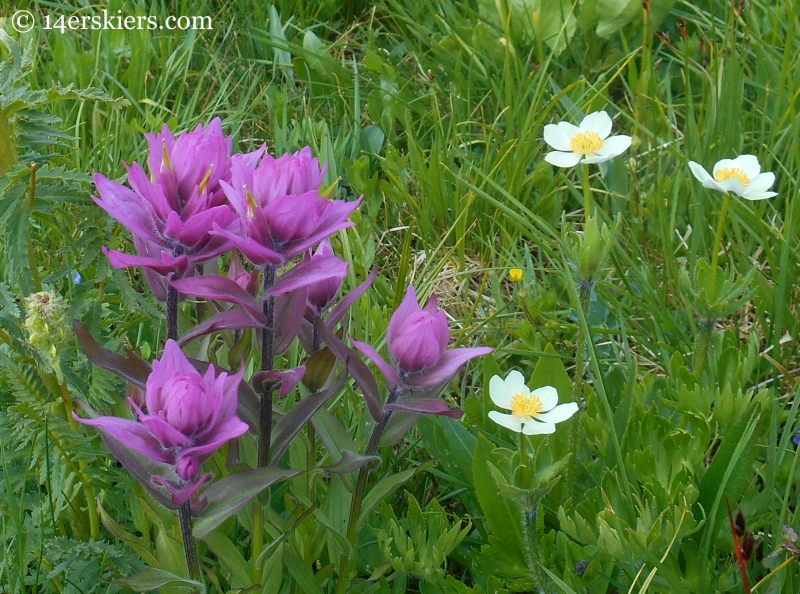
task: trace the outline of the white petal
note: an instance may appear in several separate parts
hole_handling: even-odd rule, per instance
[[[535,421],[525,422],[522,432],[527,435],[542,434],[551,434],[555,432],[556,429],[555,424]]]
[[[586,164],[592,164],[603,163],[608,161],[615,157],[612,155],[603,156],[599,154],[593,154],[595,155],[588,156],[579,162]]]
[[[545,157],[545,161],[558,167],[568,168],[577,165],[583,155],[576,153],[572,153],[556,151],[551,151]]]
[[[689,165],[690,169],[696,178],[701,182],[703,186],[707,188],[725,192],[720,186],[703,167],[697,163],[689,160]]]
[[[557,125],[549,124],[544,127],[544,138],[545,142],[556,150],[569,152],[571,150],[570,145],[571,140],[566,131]]]
[[[506,390],[510,393],[510,398],[520,393],[527,397],[530,393],[529,389],[525,383],[524,377],[518,370],[512,370],[506,378],[505,383]]]
[[[761,169],[757,157],[753,155],[746,154],[735,158],[732,162],[734,166],[742,169],[750,180],[759,175]]]
[[[549,412],[539,414],[536,418],[542,422],[553,423],[558,423],[566,420],[572,417],[578,410],[578,405],[574,402],[559,405]]]
[[[758,175],[751,179],[746,191],[746,193],[754,193],[759,194],[768,189],[775,183],[775,174],[770,172],[766,172]]]
[[[507,387],[503,379],[499,376],[496,375],[491,378],[489,386],[490,397],[494,404],[500,408],[506,409],[510,409],[510,404],[513,394]]]
[[[777,195],[779,193],[770,191],[768,192],[764,192],[758,193],[754,192],[750,193],[746,192],[742,197],[747,198],[745,199],[756,201],[754,200],[759,200],[771,198]]]
[[[734,193],[739,196],[743,196],[746,190],[745,186],[742,183],[738,178],[730,178],[721,182],[717,182],[717,184],[722,190],[726,192],[730,191]]]
[[[571,141],[573,137],[581,131],[579,127],[572,124],[568,122],[559,122],[557,125],[567,136],[570,141]]]
[[[495,411],[490,411],[488,414],[489,418],[496,422],[498,424],[516,432],[522,432],[522,422],[519,418],[509,414],[505,414]]]
[[[543,386],[545,387],[538,388],[532,391],[532,394],[538,397],[542,404],[542,411],[548,411],[554,408],[558,402],[558,394],[556,389],[551,386]]]
[[[587,115],[582,121],[579,128],[584,131],[594,131],[599,135],[601,139],[605,139],[610,133],[612,126],[612,120],[605,111],[599,111]]]
[[[596,151],[595,155],[602,156],[614,157],[619,155],[630,147],[632,140],[631,136],[619,135],[610,137],[605,140],[602,148]]]
[[[706,181],[713,179],[707,171],[699,164],[693,161],[689,161],[688,164],[690,169],[693,174],[701,183],[705,184]]]
[[[722,159],[715,164],[712,172],[715,178],[719,170],[724,169],[729,169],[737,166],[734,160],[730,159]]]

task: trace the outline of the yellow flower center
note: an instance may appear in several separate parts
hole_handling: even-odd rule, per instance
[[[750,179],[744,171],[738,167],[734,167],[730,168],[719,169],[714,175],[715,182],[723,182],[734,177],[739,180],[745,188],[749,185]]]
[[[576,134],[570,142],[570,148],[573,153],[581,154],[585,155],[594,154],[604,146],[604,142],[596,132],[592,131],[584,131]]]
[[[542,411],[543,407],[541,400],[537,396],[532,394],[527,396],[522,393],[518,393],[511,399],[511,412],[515,417],[522,418],[527,417],[534,418]]]

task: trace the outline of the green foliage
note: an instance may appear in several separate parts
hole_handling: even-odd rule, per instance
[[[23,299],[37,290],[54,290],[106,348],[157,357],[163,343],[163,314],[139,274],[111,270],[100,247],[129,249],[128,237],[90,200],[92,173],[123,177],[123,162],[145,159],[144,132],[160,128],[185,129],[220,115],[237,151],[267,144],[277,154],[307,145],[329,166],[325,181],[337,197],[365,196],[352,228],[333,239],[351,265],[345,287],[354,288],[374,265],[382,269],[374,289],[353,308],[349,328],[353,337],[379,345],[388,317],[410,280],[425,294],[434,292],[451,317],[454,343],[494,345],[496,352],[452,382],[445,393],[467,413],[462,421],[424,417],[404,439],[380,451],[384,464],[372,474],[354,554],[352,592],[450,592],[480,594],[532,590],[521,505],[513,498],[516,436],[488,419],[490,378],[519,368],[531,387],[556,386],[561,402],[578,401],[582,410],[550,436],[531,438],[538,469],[557,468],[536,519],[544,571],[554,592],[721,592],[742,590],[723,507],[739,505],[763,545],[748,566],[753,583],[774,572],[758,591],[797,592],[800,569],[783,535],[800,529],[796,508],[799,454],[791,442],[798,425],[798,207],[795,199],[800,161],[797,3],[582,0],[578,2],[383,0],[362,15],[356,2],[283,0],[270,6],[238,0],[164,3],[111,2],[107,9],[166,18],[167,14],[212,14],[215,29],[167,35],[155,30],[14,33],[7,19],[0,27],[0,259],[0,587],[6,591],[115,591],[146,566],[183,577],[183,553],[175,518],[157,505],[107,455],[98,438],[70,423],[75,398],[124,415],[125,387],[116,377],[85,362],[70,334],[57,351],[63,382],[28,340]],[[345,533],[356,477],[302,473],[269,489],[262,556],[253,560],[250,505],[205,531],[199,544],[208,591],[332,592],[342,555],[351,553]],[[584,224],[581,176],[544,163],[543,126],[606,108],[620,132],[635,137],[629,152],[591,171],[597,238]],[[306,428],[287,446],[280,463],[294,472],[341,461],[344,451],[362,452],[373,423],[352,381],[312,418],[314,437]],[[722,233],[714,288],[709,264],[722,199],[699,186],[686,168],[689,158],[706,166],[743,152],[759,155],[763,170],[776,172],[778,198],[756,202],[733,199]],[[198,357],[237,365],[253,339],[221,335],[196,346]],[[222,479],[255,459],[252,437],[208,460],[205,469]],[[100,9],[76,3],[22,4],[37,17]],[[583,311],[571,264],[581,264],[597,278]],[[582,250],[565,254],[563,237],[583,235]],[[275,411],[280,417],[300,400],[294,392]],[[582,330],[590,338],[577,365],[575,356]],[[196,314],[186,302],[180,322],[190,324]],[[522,282],[508,281],[508,268],[522,268]],[[290,348],[284,362],[299,365],[300,355]]]

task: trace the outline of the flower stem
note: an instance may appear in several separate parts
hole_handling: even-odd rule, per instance
[[[583,169],[583,181],[584,203],[584,220],[587,220],[591,214],[592,202],[592,198],[591,187],[589,182],[590,174],[589,170],[590,164],[584,164]]]
[[[276,269],[274,265],[267,263],[264,268],[262,308],[266,321],[262,330],[261,351],[261,371],[271,371],[274,366],[274,318],[275,298],[267,293],[274,285]],[[267,466],[269,459],[272,428],[272,416],[273,394],[269,387],[261,395],[261,403],[259,420],[260,432],[258,451],[258,468]],[[252,531],[251,535],[252,563],[252,577],[254,582],[259,580],[258,560],[263,549],[263,507],[269,495],[268,489],[262,497],[255,498],[253,502]]]
[[[166,290],[166,304],[167,326],[167,340],[178,340],[178,291],[168,283]]]
[[[538,498],[528,509],[524,509],[524,532],[526,544],[526,554],[527,560],[536,591],[540,594],[551,594],[550,584],[540,571],[541,561],[541,555],[539,545],[537,526],[537,520],[539,503]]]
[[[316,432],[312,421],[308,421],[307,426],[307,434],[309,443],[309,447],[307,457],[307,467],[310,471],[314,466],[315,462],[316,442]],[[316,324],[312,324],[312,352],[309,354],[313,354],[320,350],[320,337],[319,330]],[[313,473],[309,473],[307,483],[309,499],[313,499],[312,487],[314,478]]]
[[[339,569],[336,594],[345,594],[350,581],[349,576],[351,556],[354,552],[359,516],[360,516],[369,468],[365,466],[359,470],[355,491],[352,500],[346,535],[351,547],[350,555],[343,553]],[[376,424],[364,453],[365,456],[370,456],[376,453],[382,435],[387,426],[393,411],[389,410],[384,410],[380,421]],[[394,403],[400,395],[400,389],[396,386],[389,395],[386,402],[387,406]]]
[[[590,337],[585,336],[582,325],[578,324],[575,363],[574,400],[580,408],[584,394],[584,362],[583,358],[586,342]],[[574,414],[571,420],[570,441],[570,450],[572,454],[567,466],[567,496],[573,499],[574,489],[575,462],[577,457],[578,437],[578,419]],[[593,289],[593,283],[580,283],[580,290],[579,305],[584,315],[588,321],[591,294]]]
[[[87,512],[89,517],[90,533],[91,538],[98,541],[100,537],[100,532],[99,528],[100,524],[96,494],[94,488],[91,484],[89,476],[86,471],[88,465],[85,460],[80,460],[78,464],[81,471],[79,479],[83,487],[87,505]],[[68,387],[64,379],[59,385],[67,421],[72,429],[77,432],[79,429],[78,424],[72,416],[74,405],[70,395]]]
[[[29,267],[34,288],[36,292],[42,292],[42,285],[32,239],[29,231],[27,239],[27,247]],[[30,167],[31,175],[28,201],[27,204],[30,216],[32,215],[35,199],[36,178],[37,164],[32,162]]]
[[[716,295],[716,278],[717,266],[723,233],[727,215],[731,199],[730,193],[726,193],[722,207],[720,212],[718,225],[715,237],[712,254],[711,269],[710,289],[712,300]]]
[[[264,279],[263,284],[264,292],[262,304],[263,310],[266,320],[262,334],[262,344],[261,371],[271,371],[274,366],[274,318],[275,298],[266,292],[274,286],[276,268],[271,264],[266,264],[264,270]],[[258,467],[266,466],[269,460],[271,435],[272,431],[272,407],[273,395],[271,389],[267,389],[261,396],[259,455],[258,456]]]
[[[179,520],[190,579],[201,581],[201,576],[196,544],[192,531],[191,502],[187,501],[179,506]],[[167,339],[178,340],[178,291],[167,282],[166,293]],[[173,256],[178,256],[180,251],[177,247],[173,252]]]
[[[188,501],[179,506],[179,518],[184,547],[190,579],[197,581],[201,581],[201,575],[195,540],[192,531],[191,503]]]

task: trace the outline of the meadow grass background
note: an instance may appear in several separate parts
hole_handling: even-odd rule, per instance
[[[513,436],[486,421],[488,376],[518,368],[528,378],[541,360],[540,377],[558,378],[571,400],[578,325],[591,329],[585,413],[581,413],[575,476],[548,496],[542,516],[543,556],[565,592],[741,592],[722,497],[741,509],[762,543],[750,570],[755,582],[792,555],[786,552],[765,566],[759,561],[784,543],[783,525],[799,530],[796,474],[798,287],[796,180],[800,166],[798,106],[798,2],[650,1],[647,13],[639,2],[384,0],[371,5],[354,0],[251,2],[109,2],[129,15],[211,15],[214,30],[165,34],[159,31],[44,31],[41,17],[93,10],[85,2],[0,3],[0,18],[24,7],[38,16],[34,31],[19,36],[6,21],[1,28],[31,54],[17,84],[31,87],[22,100],[0,87],[0,114],[26,102],[5,136],[0,182],[2,341],[0,349],[0,590],[105,592],[110,586],[99,578],[126,575],[142,565],[135,548],[114,538],[105,521],[97,540],[84,515],[89,484],[111,517],[158,550],[159,518],[136,507],[136,484],[104,456],[96,436],[68,425],[57,390],[37,374],[38,356],[24,343],[20,299],[43,283],[69,299],[68,318],[78,317],[111,348],[137,348],[147,359],[158,355],[164,338],[163,315],[136,275],[111,269],[99,248],[129,246],[126,233],[89,200],[92,172],[119,179],[125,162],[146,159],[145,133],[168,124],[174,132],[221,117],[237,151],[266,144],[276,155],[309,145],[328,166],[326,186],[338,180],[337,196],[366,198],[353,218],[358,225],[338,235],[337,251],[352,264],[345,286],[355,287],[376,264],[381,272],[374,287],[352,312],[351,333],[357,339],[379,340],[409,281],[449,311],[455,343],[495,346],[494,361],[474,363],[449,389],[449,399],[468,412],[460,429],[435,427],[430,418],[387,457],[381,472],[398,472],[437,458],[436,468],[416,474],[404,487],[424,508],[436,498],[453,521],[472,519],[473,530],[448,561],[448,579],[386,578],[357,582],[355,591],[526,591],[525,575],[503,565],[501,514],[471,464],[483,442],[514,447]],[[616,131],[635,137],[630,151],[591,172],[597,213],[611,225],[619,214],[620,230],[584,317],[564,236],[584,219],[580,170],[559,170],[544,162],[543,126],[603,109],[613,115]],[[688,159],[707,166],[742,153],[757,154],[763,170],[776,172],[778,197],[758,202],[732,200],[719,263],[739,278],[749,275],[749,291],[736,310],[704,326],[685,280],[699,258],[709,259],[722,197],[702,188],[689,172]],[[105,407],[121,400],[122,383],[90,368],[71,337],[61,355],[76,393]],[[308,574],[322,592],[330,587],[300,533],[293,535],[295,566],[273,565],[283,592],[309,591]],[[364,408],[350,387],[334,413],[364,444]],[[797,592],[800,583],[797,561],[790,561],[758,588],[763,592]],[[30,160],[47,170],[35,203],[25,203]],[[571,429],[561,426],[550,456],[566,453]],[[215,563],[220,591],[235,589],[223,560]],[[389,498],[396,516],[407,514],[407,496]],[[469,440],[469,453],[453,451],[454,435]],[[509,268],[523,268],[523,282],[508,281]]]

